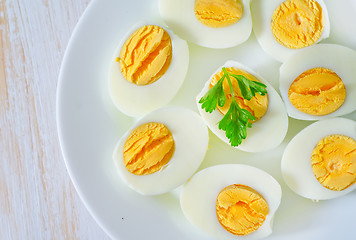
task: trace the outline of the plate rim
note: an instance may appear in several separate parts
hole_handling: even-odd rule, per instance
[[[56,121],[57,133],[61,155],[62,155],[66,170],[68,174],[72,184],[86,210],[106,235],[112,239],[117,239],[117,237],[113,236],[103,223],[97,216],[94,210],[90,207],[88,202],[86,201],[86,197],[79,186],[75,175],[72,171],[69,165],[68,158],[68,152],[65,147],[63,129],[63,123],[61,117],[61,104],[60,97],[63,93],[63,82],[65,81],[63,76],[66,71],[67,65],[68,60],[74,44],[77,38],[78,33],[85,21],[85,20],[98,2],[101,2],[98,0],[91,0],[79,18],[71,34],[68,42],[62,59],[58,76],[56,95],[56,111],[55,109],[56,118],[55,116]]]

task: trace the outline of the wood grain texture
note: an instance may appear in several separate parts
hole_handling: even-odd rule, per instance
[[[99,227],[89,214],[79,198],[69,178],[61,153],[57,135],[55,109],[56,105],[56,88],[60,66],[68,41],[76,23],[88,4],[90,0],[35,0],[31,1],[23,0],[0,0],[0,142],[0,239],[108,239],[107,235]]]

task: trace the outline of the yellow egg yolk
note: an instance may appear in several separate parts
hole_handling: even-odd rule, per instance
[[[224,27],[231,25],[239,21],[242,16],[243,12],[243,5],[240,0],[195,0],[195,15],[198,20],[205,25],[209,27],[215,28]]]
[[[123,153],[123,161],[128,171],[136,175],[145,175],[154,173],[165,167],[173,155],[175,148],[175,143],[171,132],[165,125],[158,123],[146,123],[135,129],[129,136],[124,144]]]
[[[117,60],[119,63],[121,72],[125,79],[137,85],[145,85],[150,84],[158,80],[167,70],[171,62],[172,54],[172,45],[170,36],[163,28],[153,25],[149,25],[140,28],[127,39],[120,51],[120,56]]]
[[[233,234],[238,235],[246,235],[258,229],[264,222],[269,211],[268,205],[264,198],[255,190],[247,186],[234,184],[227,187],[222,190],[219,194],[217,198],[216,209],[217,217],[221,225],[228,231]]]
[[[312,168],[315,176],[320,183],[325,187],[331,190],[338,191],[344,190],[356,182],[356,141],[349,137],[342,135],[330,135],[319,141],[313,151],[311,159]]]
[[[301,74],[294,80],[289,89],[288,94],[289,99],[292,105],[298,109],[298,110],[311,115],[326,115],[335,111],[344,103],[346,96],[346,89],[340,77],[336,73],[329,69],[323,68],[314,68],[306,71]]]
[[[255,117],[255,121],[259,120],[264,116],[267,111],[268,107],[268,96],[266,93],[265,95],[255,94],[255,96],[249,100],[244,99],[239,88],[238,83],[234,78],[230,77],[231,82],[233,87],[235,98],[237,102],[240,107],[247,110]],[[232,97],[229,85],[227,80],[225,79],[223,83],[223,89],[225,93],[226,99],[224,107],[217,106],[217,108],[221,113],[225,115],[230,107],[232,101]],[[242,75],[248,79],[254,81],[261,82],[251,74],[245,71],[235,68],[225,68],[228,72],[239,75]],[[215,74],[210,83],[209,87],[212,88],[221,78],[224,74],[222,70]]]
[[[288,48],[295,49],[306,47],[311,45],[318,41],[322,34],[324,27],[324,18],[322,9],[318,2],[314,0],[287,0],[281,4],[278,8],[276,8],[273,14],[271,24],[272,32],[276,40],[281,44]]]

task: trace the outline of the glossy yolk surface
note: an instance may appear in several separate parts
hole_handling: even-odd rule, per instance
[[[167,70],[171,62],[172,54],[172,45],[170,36],[163,28],[153,25],[149,25],[140,28],[129,37],[124,44],[120,52],[120,56],[117,60],[119,63],[121,72],[126,80],[138,85],[145,85],[150,84],[158,80]]]
[[[244,99],[239,88],[238,83],[234,78],[230,77],[232,84],[235,96],[237,102],[240,107],[247,110],[255,117],[255,121],[259,120],[264,116],[267,111],[268,107],[268,94],[265,94],[264,96],[257,94],[250,100]],[[225,79],[223,83],[223,88],[225,93],[226,99],[224,107],[217,106],[217,108],[222,114],[226,114],[230,106],[232,99],[230,88],[227,80]],[[259,80],[248,72],[235,68],[226,68],[227,71],[234,74],[241,75],[245,77],[250,80],[259,82]],[[210,83],[210,88],[214,86],[221,78],[223,75],[223,71],[221,70],[213,77]]]
[[[306,47],[311,45],[318,41],[322,34],[324,27],[324,18],[322,9],[318,2],[314,0],[287,0],[274,10],[271,23],[272,32],[277,41],[288,48],[295,49]]]
[[[342,135],[330,135],[319,141],[312,154],[311,163],[314,174],[318,181],[325,187],[331,190],[338,191],[344,190],[356,182],[356,141],[349,137]]]
[[[340,77],[336,73],[329,69],[323,68],[313,68],[304,72],[295,79],[289,88],[288,95],[290,102],[299,110],[308,114],[315,115],[326,115],[335,111],[344,103],[346,96],[346,89]]]
[[[222,190],[219,194],[217,198],[216,209],[217,217],[221,225],[228,231],[233,234],[238,235],[245,235],[250,233],[258,229],[264,222],[269,211],[268,205],[264,198],[257,192],[253,189],[247,186],[234,184],[227,187]]]
[[[205,25],[213,28],[224,27],[231,25],[239,21],[243,14],[243,5],[240,0],[195,0],[195,15],[198,20]]]
[[[124,144],[123,155],[124,163],[128,171],[136,175],[144,175],[151,174],[160,170],[170,161],[175,149],[175,143],[172,135],[168,128],[162,124],[158,123],[146,123],[135,129],[129,136]]]

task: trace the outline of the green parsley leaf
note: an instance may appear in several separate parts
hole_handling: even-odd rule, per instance
[[[244,98],[248,100],[251,100],[252,97],[254,97],[256,93],[257,93],[263,96],[264,95],[267,93],[266,87],[268,87],[262,83],[256,81],[252,81],[248,79],[244,76],[242,75],[238,75],[230,73],[229,74],[236,79],[239,85],[239,87]]]
[[[202,97],[199,101],[199,103],[202,103],[202,109],[205,109],[205,111],[210,113],[214,110],[215,110],[217,105],[220,105],[218,106],[223,107],[225,104],[226,97],[223,88],[223,83],[225,76],[225,75]]]
[[[247,121],[250,120],[255,120],[255,117],[248,111],[244,109],[240,108],[236,101],[233,101],[230,106],[229,110],[228,111],[219,123],[219,129],[223,130],[224,131],[226,136],[229,140],[231,146],[237,146],[241,144],[242,140],[246,138],[247,136],[247,132],[246,128],[251,126],[253,125]]]
[[[253,127],[249,120],[253,121],[255,118],[249,111],[241,108],[236,101],[232,85],[230,76],[237,81],[242,95],[245,99],[250,100],[257,93],[264,96],[267,92],[266,88],[267,86],[259,82],[252,81],[241,75],[233,74],[228,72],[225,67],[222,68],[224,75],[223,76],[198,102],[202,104],[201,106],[205,111],[210,113],[216,109],[217,105],[221,107],[225,106],[226,97],[223,88],[223,83],[225,79],[228,81],[232,101],[228,111],[219,123],[219,129],[223,130],[231,145],[232,146],[237,146],[241,144],[243,139],[247,138],[247,128]]]

